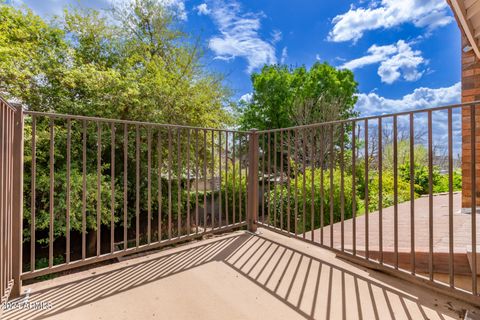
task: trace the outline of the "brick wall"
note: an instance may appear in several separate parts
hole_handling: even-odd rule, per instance
[[[472,185],[471,172],[471,126],[470,107],[467,107],[462,110],[462,207],[467,208],[471,207]],[[462,51],[462,102],[470,102],[480,100],[480,62],[473,50],[466,52]],[[480,105],[476,107],[476,126],[477,130],[476,137],[476,178],[477,200],[477,205],[480,205],[480,117]],[[462,36],[462,48],[469,44],[464,36]]]

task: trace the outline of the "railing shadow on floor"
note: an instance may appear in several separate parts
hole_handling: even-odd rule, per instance
[[[340,266],[297,250],[263,236],[245,233],[224,238],[149,260],[140,262],[101,274],[91,276],[36,292],[30,297],[32,301],[49,301],[54,307],[49,310],[11,310],[4,313],[5,319],[47,318],[120,293],[215,261],[222,262],[298,313],[299,316],[308,319],[338,317],[337,312],[341,312],[341,318],[346,318],[348,314],[356,314],[359,319],[382,318],[388,317],[386,311],[391,318],[422,319],[443,318],[434,299],[425,293],[421,300],[417,296],[419,290],[407,285],[401,286],[401,290],[397,289],[399,280],[381,276],[379,282]],[[363,270],[357,268],[360,274]]]

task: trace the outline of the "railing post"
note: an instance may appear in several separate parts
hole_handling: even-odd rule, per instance
[[[12,298],[20,297],[22,282],[21,284],[22,262],[22,245],[23,201],[23,166],[24,144],[24,118],[22,106],[18,106],[16,109],[14,121],[13,159],[13,198],[12,237],[12,271],[14,283],[10,296]]]
[[[247,190],[248,208],[247,215],[247,219],[248,231],[252,232],[256,232],[257,228],[258,210],[258,174],[259,152],[259,143],[258,132],[256,129],[252,129],[249,134],[248,162],[248,171]]]

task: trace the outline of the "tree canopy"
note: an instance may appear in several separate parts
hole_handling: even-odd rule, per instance
[[[347,118],[354,115],[353,107],[356,102],[357,83],[354,79],[353,73],[349,70],[339,70],[328,64],[316,62],[309,70],[304,66],[293,68],[283,65],[276,65],[264,66],[261,72],[252,74],[251,78],[253,89],[252,101],[242,102],[239,110],[240,114],[240,124],[243,129],[257,128],[261,130],[287,127],[298,125],[335,120],[341,118]]]
[[[194,38],[181,31],[177,16],[155,0],[138,0],[104,12],[88,9],[71,8],[65,10],[63,15],[50,21],[45,21],[27,8],[17,9],[0,3],[0,93],[10,99],[14,98],[30,109],[34,110],[169,123],[215,127],[220,127],[229,123],[230,118],[224,108],[230,97],[229,90],[223,86],[221,76],[208,71],[201,65],[202,49]]]

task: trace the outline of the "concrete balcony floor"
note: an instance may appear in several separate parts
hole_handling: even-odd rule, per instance
[[[462,319],[466,309],[480,316],[480,310],[460,301],[390,276],[354,265],[336,257],[334,253],[308,243],[286,237],[260,228],[257,235],[240,231],[153,253],[23,287],[30,290],[29,302],[50,303],[52,308],[43,310],[12,309],[3,313],[2,319],[187,319],[406,319]]]

